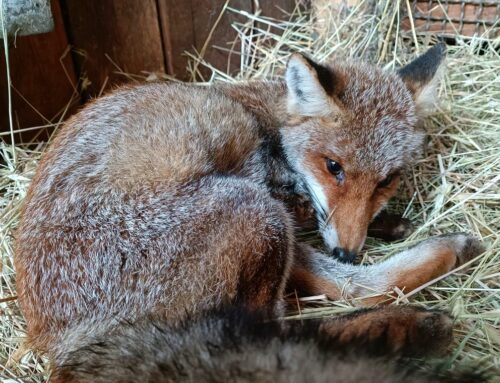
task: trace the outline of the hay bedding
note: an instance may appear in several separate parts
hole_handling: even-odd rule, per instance
[[[471,263],[469,270],[457,269],[447,277],[429,284],[418,291],[397,291],[400,303],[410,302],[426,307],[450,310],[456,316],[455,341],[448,358],[450,367],[470,363],[481,368],[498,372],[500,344],[500,85],[500,39],[489,40],[480,36],[465,40],[457,37],[455,45],[449,47],[447,70],[440,91],[441,104],[436,112],[424,124],[430,138],[423,158],[416,161],[414,168],[405,174],[401,189],[391,208],[403,213],[415,223],[417,230],[405,242],[389,244],[369,239],[363,254],[363,263],[373,263],[431,235],[459,231],[471,231],[483,238],[488,250]],[[286,16],[287,21],[279,21],[248,14],[228,7],[223,11],[238,13],[246,17],[249,22],[233,25],[239,33],[241,72],[234,78],[214,69],[199,55],[191,55],[191,72],[194,79],[200,79],[200,68],[204,66],[213,69],[211,81],[230,81],[273,77],[280,74],[291,51],[307,52],[322,62],[333,56],[357,58],[363,57],[390,68],[397,67],[411,59],[416,51],[422,52],[433,37],[419,35],[413,30],[404,33],[399,27],[406,7],[390,0],[376,2],[358,1],[356,6],[332,8],[327,0],[315,2],[314,18],[299,9],[294,14]],[[13,147],[2,144],[0,150],[5,164],[0,168],[0,242],[1,266],[0,295],[0,380],[42,382],[46,380],[46,360],[23,348],[24,322],[16,302],[15,273],[12,264],[13,231],[18,221],[20,206],[45,146],[40,144],[33,149],[20,145]],[[329,302],[320,296],[299,300],[290,296],[293,308],[290,317],[307,317],[332,315],[352,310],[352,301]]]

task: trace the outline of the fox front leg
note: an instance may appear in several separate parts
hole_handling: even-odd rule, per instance
[[[331,299],[351,298],[363,305],[391,302],[395,298],[390,294],[396,288],[407,293],[467,262],[478,255],[483,251],[483,247],[478,239],[468,234],[461,233],[438,236],[426,240],[379,263],[371,265],[353,265],[340,262],[306,245],[300,245],[297,251],[289,282],[290,287],[304,293],[313,295],[325,294]]]

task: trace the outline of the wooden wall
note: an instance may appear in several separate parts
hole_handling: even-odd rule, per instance
[[[164,73],[185,80],[188,76],[186,71],[187,59],[183,52],[202,49],[227,0],[51,0],[56,30],[46,34],[18,37],[9,41],[9,57],[12,85],[14,126],[16,130],[47,125],[66,118],[90,97],[97,96],[114,85],[145,76],[146,72]],[[211,45],[224,46],[235,38],[236,34],[231,25],[239,16],[226,10],[215,28],[204,57],[220,70],[236,70],[238,58],[216,49]],[[282,10],[290,12],[295,8],[295,0],[228,0],[228,6],[254,12],[259,5],[264,15],[275,17],[287,17]],[[0,128],[2,132],[8,131],[7,104],[7,88],[5,58],[3,50],[0,59]],[[35,130],[16,135],[16,142],[31,140],[39,130]],[[36,138],[47,138],[47,132],[43,135]],[[9,139],[3,132],[3,139]]]

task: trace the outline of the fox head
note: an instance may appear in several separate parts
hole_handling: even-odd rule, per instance
[[[419,159],[425,134],[417,128],[418,119],[435,103],[436,74],[445,54],[445,47],[441,43],[398,71],[385,71],[373,66],[355,62],[333,62],[328,65],[320,65],[299,54],[292,55],[288,63],[286,73],[288,124],[282,131],[283,146],[290,163],[300,175],[317,214],[319,228],[327,248],[341,258],[359,252],[364,243],[369,224],[396,191],[402,169]]]

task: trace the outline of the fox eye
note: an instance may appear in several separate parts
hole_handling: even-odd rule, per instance
[[[331,174],[336,175],[340,174],[343,170],[341,166],[336,162],[330,159],[327,159],[327,168]]]
[[[380,188],[384,188],[390,185],[394,179],[394,175],[390,174],[392,175],[387,176],[385,179],[378,183],[377,187]]]
[[[337,181],[340,182],[344,180],[344,172],[340,164],[330,159],[327,159],[326,165],[329,172],[336,177]]]

